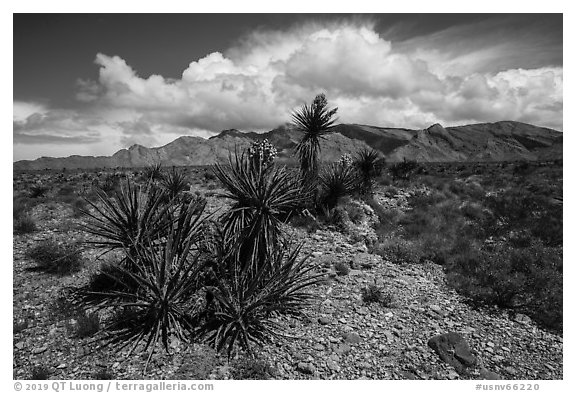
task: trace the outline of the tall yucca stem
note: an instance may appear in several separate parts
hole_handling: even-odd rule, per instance
[[[292,114],[293,123],[298,131],[303,133],[302,138],[296,147],[296,151],[300,164],[300,168],[303,181],[307,183],[314,181],[318,175],[318,170],[319,154],[321,149],[320,144],[320,139],[323,139],[323,135],[329,133],[331,128],[336,120],[334,116],[339,108],[327,109],[328,103],[324,94],[319,94],[315,98],[310,106],[304,104],[302,108]]]

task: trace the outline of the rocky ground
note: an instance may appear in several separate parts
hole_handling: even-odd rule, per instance
[[[399,265],[369,253],[362,236],[369,236],[369,222],[364,222],[348,235],[329,229],[319,230],[311,234],[300,228],[287,228],[293,239],[304,243],[303,252],[312,254],[310,261],[326,276],[322,283],[312,288],[314,301],[301,318],[283,318],[279,321],[285,328],[286,337],[257,349],[257,357],[275,366],[275,379],[290,379],[562,379],[563,338],[540,329],[529,318],[495,309],[475,309],[445,284],[443,269],[435,264]],[[37,205],[32,213],[41,228],[37,233],[14,236],[14,271],[13,294],[14,327],[14,379],[27,379],[34,366],[45,365],[54,379],[91,379],[104,370],[117,379],[160,379],[233,378],[235,366],[199,345],[174,345],[173,354],[167,356],[161,349],[153,358],[145,375],[143,371],[146,355],[138,353],[127,358],[113,348],[97,349],[99,341],[91,338],[78,339],[70,332],[75,320],[55,321],[50,305],[63,287],[83,284],[97,267],[96,252],[87,250],[85,267],[81,272],[61,278],[33,270],[34,264],[24,256],[26,250],[42,239],[54,237],[68,241],[81,238],[82,234],[74,228],[79,221],[64,204]],[[450,332],[457,332],[466,343],[455,343],[441,356],[453,364],[446,363],[429,344],[430,338]],[[363,303],[361,289],[371,283],[376,283],[392,296],[389,304]],[[406,197],[400,193],[394,198],[379,196],[381,203],[401,206]],[[351,267],[348,274],[339,275],[334,267],[340,261]],[[210,197],[209,211],[215,211],[223,206],[223,201]],[[466,359],[472,359],[474,364],[460,368]]]

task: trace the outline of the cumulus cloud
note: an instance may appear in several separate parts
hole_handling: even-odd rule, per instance
[[[99,120],[118,132],[117,142],[121,147],[133,143],[151,144],[163,142],[177,134],[208,135],[229,128],[257,131],[269,130],[289,120],[291,111],[321,92],[326,93],[330,103],[339,107],[339,121],[386,126],[421,128],[437,122],[447,125],[504,120],[519,120],[562,130],[563,72],[561,67],[540,66],[525,70],[518,66],[501,69],[489,69],[484,65],[504,49],[499,41],[490,46],[485,43],[475,51],[467,49],[464,43],[445,46],[447,33],[437,34],[398,44],[385,39],[368,23],[350,23],[340,22],[325,25],[311,23],[283,31],[258,30],[244,37],[226,51],[210,53],[199,59],[193,59],[178,79],[171,79],[158,75],[142,76],[121,57],[98,53],[94,62],[99,68],[97,80],[79,80],[77,99],[103,115]],[[53,135],[89,139],[98,137],[88,131],[96,127],[79,114],[61,113],[60,117],[45,113],[38,118],[29,117],[32,110],[17,110],[29,116],[17,121],[15,105],[15,133],[22,142],[26,133],[54,130]]]

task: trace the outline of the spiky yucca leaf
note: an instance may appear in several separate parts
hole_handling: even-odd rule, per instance
[[[320,208],[328,209],[329,210],[335,207],[340,199],[345,196],[350,195],[357,189],[358,185],[353,167],[340,164],[342,163],[334,163],[323,170],[319,177],[320,190],[319,201]]]
[[[156,239],[165,232],[169,223],[166,219],[169,206],[162,203],[165,194],[150,183],[145,186],[137,186],[129,179],[119,187],[121,188],[110,196],[102,190],[96,189],[97,200],[93,202],[86,199],[87,204],[92,208],[81,209],[81,214],[87,220],[80,226],[85,232],[96,237],[92,240],[85,241],[88,245],[109,250],[127,250],[129,254],[133,254],[136,245],[151,238]]]
[[[313,267],[307,264],[307,258],[299,258],[301,246],[289,251],[285,245],[279,245],[267,256],[273,261],[259,264],[260,268],[249,275],[242,274],[243,264],[235,253],[226,253],[222,256],[225,260],[218,265],[228,267],[226,274],[219,274],[216,285],[209,290],[214,299],[206,314],[205,322],[198,331],[199,335],[219,351],[225,351],[229,357],[235,346],[250,351],[253,345],[265,343],[274,337],[282,334],[281,327],[273,318],[279,314],[296,314],[311,300],[311,294],[305,289],[318,282],[320,276],[311,273]]]
[[[203,265],[196,250],[196,244],[204,218],[202,216],[204,206],[198,207],[193,202],[179,210],[178,217],[171,224],[165,237],[155,244],[139,244],[130,258],[135,269],[131,270],[118,266],[114,269],[119,274],[109,273],[110,278],[117,281],[119,285],[107,292],[94,293],[84,289],[84,295],[96,295],[102,300],[95,306],[103,308],[111,307],[115,310],[129,310],[128,317],[114,320],[106,325],[106,330],[112,335],[106,345],[121,343],[120,349],[132,345],[130,353],[136,349],[140,343],[144,343],[143,351],[150,350],[149,360],[152,355],[158,341],[162,342],[164,348],[168,353],[171,336],[183,341],[189,341],[191,334],[196,326],[196,321],[201,309],[198,294],[201,290],[202,284],[200,279]],[[127,278],[137,283],[137,290],[127,289],[123,281]]]
[[[382,173],[385,163],[379,152],[371,149],[364,149],[358,152],[354,160],[354,165],[358,171],[360,184],[360,190],[364,193],[371,193],[372,191],[374,179]]]
[[[173,167],[168,173],[164,175],[160,181],[160,183],[166,192],[168,197],[172,199],[176,198],[189,188],[189,184],[186,175],[182,172]]]
[[[229,158],[229,166],[215,165],[214,172],[225,188],[226,192],[221,195],[232,200],[232,208],[222,215],[222,220],[226,237],[232,239],[236,239],[237,247],[242,260],[247,261],[246,268],[253,268],[252,263],[256,255],[264,255],[270,247],[278,241],[280,230],[280,224],[286,220],[292,212],[302,206],[307,197],[302,191],[298,183],[288,172],[285,167],[279,168],[273,165],[265,166],[255,165],[244,152]]]
[[[324,94],[319,94],[315,98],[310,106],[304,104],[302,108],[292,114],[293,123],[298,131],[302,132],[302,138],[295,148],[298,155],[302,176],[310,181],[315,178],[318,172],[318,157],[320,150],[320,141],[325,134],[329,133],[331,128],[337,119],[334,118],[338,108],[328,109],[328,103]]]

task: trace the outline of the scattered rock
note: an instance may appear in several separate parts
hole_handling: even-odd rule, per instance
[[[341,369],[339,365],[334,361],[330,359],[326,361],[326,364],[327,368],[334,372],[339,372]]]
[[[531,321],[530,317],[527,316],[527,315],[520,313],[519,313],[515,315],[514,321],[524,324],[529,324]]]
[[[306,374],[310,374],[308,375],[314,374],[316,370],[313,364],[304,362],[299,362],[296,369],[300,372]]]
[[[329,318],[325,317],[320,317],[319,319],[318,317],[318,322],[322,325],[327,325],[331,323],[331,320]]]
[[[361,342],[361,337],[355,332],[349,332],[344,335],[344,341],[347,343],[353,344],[357,344]]]
[[[35,355],[38,354],[45,352],[48,348],[48,346],[46,345],[39,348],[36,348],[32,349],[31,353]]]
[[[494,372],[488,370],[484,368],[483,367],[480,371],[480,378],[486,380],[501,380],[502,378],[500,375]]]
[[[346,344],[340,344],[335,350],[336,354],[341,355],[347,354],[347,353],[351,351],[351,349],[350,345]]]
[[[508,366],[504,368],[504,371],[509,374],[514,375],[517,373],[517,370],[514,368],[510,366]]]
[[[434,336],[428,342],[428,346],[432,348],[439,356],[442,360],[451,365],[460,373],[466,368],[476,364],[476,359],[472,354],[468,345],[464,338],[459,333],[453,332]]]

